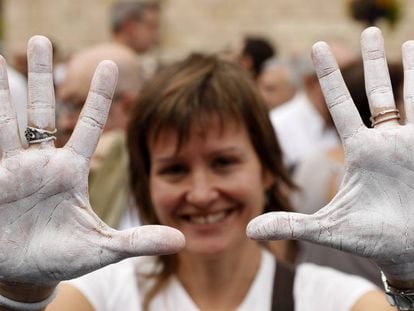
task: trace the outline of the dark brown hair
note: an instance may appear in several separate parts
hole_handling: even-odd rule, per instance
[[[178,147],[188,139],[193,124],[197,124],[202,130],[207,131],[212,119],[218,117],[222,127],[230,120],[245,126],[251,141],[264,170],[268,171],[276,178],[276,182],[267,192],[267,203],[264,211],[290,210],[284,189],[294,187],[283,165],[281,150],[277,141],[273,127],[268,116],[268,111],[257,92],[254,84],[249,75],[236,65],[213,56],[192,55],[184,60],[164,69],[155,76],[142,90],[139,101],[131,117],[128,132],[128,143],[130,159],[130,173],[131,187],[137,203],[142,221],[147,224],[159,224],[150,198],[149,179],[151,164],[148,143],[150,139],[156,139],[160,132],[165,129],[176,131],[178,136]],[[147,296],[144,307],[148,307],[150,300],[165,284],[168,279],[175,271],[175,256],[160,257],[161,265],[161,272],[157,274],[157,281],[153,289]]]

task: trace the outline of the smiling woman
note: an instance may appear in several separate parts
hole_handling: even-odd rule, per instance
[[[280,150],[267,115],[267,111],[249,77],[235,65],[210,57],[193,55],[163,71],[145,87],[140,96],[140,102],[130,122],[129,135],[129,146],[131,161],[131,182],[143,220],[150,224],[166,224],[179,229],[185,234],[187,248],[178,255],[161,257],[163,270],[157,277],[159,286],[176,272],[173,267],[177,264],[183,280],[201,263],[226,257],[245,258],[248,253],[251,264],[247,275],[252,279],[259,264],[260,250],[258,244],[247,239],[245,233],[246,226],[250,219],[262,213],[265,207],[268,211],[291,210],[280,188],[293,186],[282,164]],[[179,266],[181,262],[192,262],[192,269]],[[248,286],[242,290],[247,292]],[[152,297],[153,292],[146,296]]]
[[[250,220],[266,211],[289,211],[289,206],[281,188],[289,188],[293,186],[282,164],[281,153],[265,106],[262,102],[249,76],[237,66],[211,56],[194,55],[163,70],[146,85],[141,93],[139,102],[131,118],[128,133],[131,173],[131,184],[144,223],[169,225],[182,231],[186,238],[186,248],[178,254],[158,257],[158,267],[150,273],[151,279],[137,267],[136,283],[145,285],[138,288],[144,310],[178,310],[268,310],[272,308],[273,278],[276,269],[273,257],[258,243],[247,238],[245,232],[246,227]],[[374,308],[387,306],[384,297],[374,291],[373,285],[361,279],[317,267],[305,265],[298,268],[295,280],[295,310],[351,310],[366,298],[365,294],[375,297]],[[92,283],[96,283],[97,279],[72,281],[71,285],[79,288],[88,297],[93,297]],[[315,292],[309,289],[327,290],[327,296],[315,301]],[[346,290],[337,293],[334,284],[340,282]],[[90,298],[96,309],[101,309],[105,306]],[[343,301],[338,309],[337,301]],[[115,275],[116,270],[107,273]]]
[[[287,279],[280,279],[284,268],[260,243],[246,238],[246,227],[251,220],[265,211],[290,211],[282,190],[293,186],[282,164],[281,152],[268,116],[268,110],[262,102],[250,77],[238,66],[211,56],[193,55],[184,60],[164,69],[143,88],[138,104],[132,114],[128,131],[132,190],[138,203],[141,219],[146,224],[171,226],[181,231],[186,238],[186,247],[177,254],[154,258],[129,261],[109,267],[69,282],[61,291],[51,309],[64,310],[69,301],[85,301],[77,310],[114,310],[122,306],[123,310],[238,310],[242,311],[261,310],[290,310],[294,307],[281,309],[284,304],[294,303],[296,311],[322,310],[327,311],[388,310],[388,305],[383,294],[365,280],[313,265],[303,264]],[[284,289],[288,296],[277,297]],[[295,284],[290,288],[285,286],[290,280]],[[342,291],[336,291],[337,284],[341,284]],[[148,263],[156,265],[148,271]]]

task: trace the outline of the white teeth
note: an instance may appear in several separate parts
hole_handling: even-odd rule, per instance
[[[191,222],[199,224],[211,224],[216,223],[222,220],[226,217],[226,213],[227,212],[223,211],[222,212],[205,216],[191,216],[190,218],[190,222]]]
[[[216,214],[208,215],[207,218],[207,223],[209,223],[209,224],[218,222],[224,219],[226,215],[226,214],[224,211]]]
[[[199,224],[203,224],[207,223],[207,218],[202,216],[192,216],[194,217],[190,217],[190,222],[193,222]]]

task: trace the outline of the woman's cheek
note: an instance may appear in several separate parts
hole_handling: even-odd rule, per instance
[[[160,221],[165,223],[171,215],[177,204],[180,196],[176,188],[176,187],[169,185],[164,182],[160,181],[155,181],[152,183],[151,194],[152,202],[156,213],[160,220]]]

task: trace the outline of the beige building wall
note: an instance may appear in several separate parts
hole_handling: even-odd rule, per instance
[[[157,54],[162,59],[169,60],[181,57],[192,51],[201,51],[214,52],[220,50],[233,43],[244,34],[254,34],[266,36],[277,45],[281,55],[286,55],[292,51],[309,50],[312,44],[319,40],[338,40],[346,42],[350,47],[357,49],[359,45],[359,34],[363,26],[348,18],[346,0],[195,0],[164,0],[162,15],[162,40]],[[6,56],[11,49],[20,42],[24,42],[33,34],[43,34],[53,39],[65,55],[90,44],[109,39],[108,10],[113,0],[3,0],[3,10],[5,26],[4,44]],[[385,36],[388,55],[394,58],[399,57],[401,43],[410,38],[414,39],[414,31],[411,26],[414,19],[414,1],[407,1],[402,22],[393,30],[386,24],[381,25]]]

